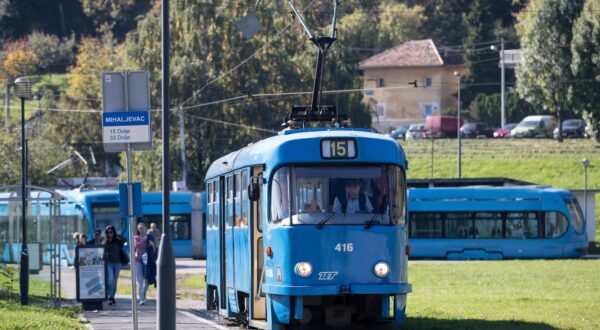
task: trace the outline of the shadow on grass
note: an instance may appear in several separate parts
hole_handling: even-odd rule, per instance
[[[559,329],[559,328],[543,323],[512,320],[492,320],[470,319],[442,319],[415,317],[407,317],[406,321],[401,329],[437,329],[487,329],[511,329],[544,330]]]
[[[591,242],[588,249],[588,254],[600,254],[600,243],[598,242]]]

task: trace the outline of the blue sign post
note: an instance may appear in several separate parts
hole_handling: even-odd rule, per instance
[[[131,183],[120,183],[119,186],[120,212],[123,217],[143,217],[142,204],[142,186],[140,182],[133,182]],[[133,214],[129,214],[129,203],[128,188],[131,187],[132,193],[132,201],[133,205],[132,208]]]

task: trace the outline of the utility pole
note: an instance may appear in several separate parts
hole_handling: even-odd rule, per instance
[[[458,87],[457,96],[457,140],[458,144],[457,149],[457,178],[460,179],[461,177],[461,160],[462,156],[461,143],[461,134],[460,130],[461,122],[461,73],[455,70],[454,74],[457,78]]]
[[[494,51],[498,51],[499,53],[500,62],[499,63],[501,71],[501,129],[506,123],[505,100],[505,42],[502,36],[500,49],[499,51],[495,45],[490,46],[490,49]]]
[[[158,279],[157,326],[158,330],[174,330],[176,329],[175,268],[175,262],[172,244],[169,231],[170,207],[170,194],[169,131],[169,50],[169,0],[162,0],[161,35],[162,61],[162,80],[161,84],[162,102],[162,136],[163,140],[162,177],[162,234],[157,261]]]
[[[505,100],[505,46],[504,39],[502,36],[501,41],[500,59],[501,71],[501,128],[502,126],[503,128],[506,123]]]
[[[182,109],[181,104],[178,103],[179,121],[180,144],[181,153],[182,169],[182,179],[183,189],[187,191],[187,165],[186,160],[185,137],[185,127],[184,114]]]
[[[6,124],[5,122],[6,127],[8,127],[10,118],[10,89],[11,83],[10,81],[6,81],[6,87],[5,102],[5,106]]]

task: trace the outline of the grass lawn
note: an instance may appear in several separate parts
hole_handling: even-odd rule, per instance
[[[198,274],[194,275],[186,274],[178,274],[176,277],[176,299],[194,300],[199,301],[204,294],[205,285],[204,274]],[[131,295],[131,274],[129,270],[122,270],[119,277],[119,281],[117,289],[117,294],[122,294]],[[152,298],[157,298],[157,291],[154,286],[150,286],[147,293],[147,297]]]
[[[462,139],[462,153],[461,170],[463,178],[490,177],[504,177],[567,189],[584,189],[584,171],[581,162],[582,158],[587,158],[592,162],[588,171],[588,189],[600,189],[600,145],[589,139],[568,139],[561,143],[548,139],[508,139],[504,140],[492,139]],[[430,140],[408,141],[399,141],[405,151],[409,164],[407,176],[411,179],[442,178],[455,178],[457,174],[457,139],[443,139],[433,141],[433,165],[432,161],[432,144]],[[596,238],[600,241],[600,193],[596,197]]]
[[[413,286],[413,291],[408,298],[406,328],[411,329],[600,329],[600,260],[517,260],[519,261],[453,262],[411,262],[409,269],[409,280]]]
[[[29,76],[29,78],[32,82],[32,93],[43,95],[43,91],[50,90],[55,95],[53,96],[57,101],[61,93],[66,92],[69,85],[70,74],[66,73],[58,73],[54,74],[48,74],[37,76]],[[14,89],[11,88],[11,98],[10,103],[11,107],[10,112],[10,117],[12,121],[20,121],[21,100],[14,95]],[[34,114],[38,106],[38,100],[33,99],[25,100],[25,117],[28,118]],[[4,109],[4,97],[2,95],[2,109]],[[4,88],[0,92],[4,95],[5,91],[5,85]],[[4,112],[1,116],[5,116]]]
[[[13,295],[12,300],[5,296],[0,299],[0,329],[84,329],[78,318],[79,308],[74,307],[50,308],[44,304],[47,300],[46,296],[50,290],[48,281],[36,280],[30,279],[29,292],[29,306],[21,306],[18,300],[19,292],[19,287],[18,270],[13,285]],[[0,282],[4,282],[7,278],[3,275],[0,275]]]

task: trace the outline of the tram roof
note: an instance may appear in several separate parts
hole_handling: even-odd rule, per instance
[[[411,202],[429,202],[433,201],[444,202],[444,201],[453,202],[459,201],[464,202],[475,202],[499,200],[507,201],[512,200],[516,201],[523,200],[541,199],[545,197],[556,197],[557,195],[563,198],[570,198],[574,196],[570,191],[563,189],[544,186],[538,186],[533,185],[529,186],[510,186],[500,187],[478,186],[463,187],[441,188],[411,188],[408,192],[408,197]]]
[[[401,147],[395,140],[385,135],[374,133],[369,130],[361,129],[335,128],[318,128],[316,129],[298,129],[282,131],[277,135],[249,145],[222,157],[213,162],[207,172],[206,178],[211,178],[240,168],[262,164],[268,166],[264,170],[269,171],[281,165],[289,163],[299,164],[304,163],[323,163],[327,162],[346,163],[355,163],[359,162],[370,163],[386,163],[406,165],[406,160]],[[357,141],[357,157],[353,159],[341,160],[325,160],[320,157],[320,140],[328,138],[349,138]]]

